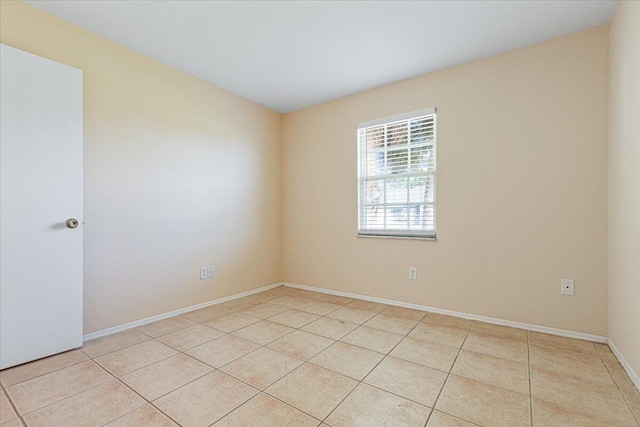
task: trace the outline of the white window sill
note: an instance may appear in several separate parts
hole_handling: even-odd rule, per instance
[[[384,235],[362,234],[356,234],[356,237],[361,238],[369,238],[390,239],[413,240],[432,241],[436,241],[438,237],[430,237],[408,236],[404,236]]]

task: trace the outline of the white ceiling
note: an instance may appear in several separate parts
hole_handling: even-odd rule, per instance
[[[104,0],[27,0],[29,4],[113,41],[279,112],[289,112],[430,72],[571,33],[607,22],[615,11],[618,1],[582,0],[531,1],[527,0],[489,1],[240,1]]]

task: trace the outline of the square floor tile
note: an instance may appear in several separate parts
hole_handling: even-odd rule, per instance
[[[431,410],[424,406],[368,385],[361,383],[356,388],[338,407],[326,420],[328,424],[334,427],[385,427],[392,426],[423,427]]]
[[[615,427],[619,425],[611,423],[604,420],[595,418],[591,415],[582,413],[568,408],[564,408],[538,399],[532,399],[533,409],[533,427]]]
[[[458,356],[451,372],[456,375],[513,391],[524,394],[529,395],[529,368],[527,364],[523,363],[515,362],[478,353],[462,350]]]
[[[260,321],[262,319],[238,312],[234,312],[229,314],[213,318],[213,319],[204,323],[204,325],[220,330],[224,332],[230,333]]]
[[[233,334],[244,339],[251,341],[260,345],[265,345],[285,335],[294,331],[295,329],[276,323],[265,320],[259,322],[247,327],[234,332]]]
[[[402,340],[403,336],[401,335],[365,326],[361,326],[340,340],[344,342],[362,347],[385,354],[389,352]]]
[[[449,316],[436,313],[430,313],[422,319],[421,323],[427,326],[436,326],[457,329],[468,331],[471,327],[473,322],[469,320],[457,317]]]
[[[215,424],[215,427],[231,427],[244,426],[267,427],[280,427],[285,426],[298,427],[317,427],[320,421],[268,395],[261,393],[247,402]]]
[[[366,322],[364,325],[375,328],[403,335],[407,335],[411,330],[418,322],[417,320],[413,320],[409,318],[399,317],[389,315],[382,313],[378,314]]]
[[[425,317],[428,313],[425,311],[396,306],[390,306],[386,308],[380,313],[385,315],[409,319],[419,321]]]
[[[230,313],[230,310],[219,305],[211,306],[189,312],[180,315],[180,317],[199,323],[205,322],[210,320],[215,317]]]
[[[410,337],[439,344],[447,345],[453,347],[460,348],[465,340],[467,332],[458,328],[454,328],[442,326],[429,325],[422,322],[415,326],[413,330],[409,334]]]
[[[439,411],[434,410],[429,418],[429,422],[427,423],[427,427],[477,427],[478,425],[469,422],[452,416]]]
[[[526,342],[527,340],[527,332],[526,330],[492,324],[481,322],[474,322],[471,328],[471,332],[478,335],[488,335],[495,336],[500,338],[509,339]]]
[[[319,301],[313,300],[301,305],[297,307],[297,309],[318,315],[324,316],[341,308],[342,308],[342,305]]]
[[[186,353],[211,366],[219,368],[259,348],[259,346],[254,343],[232,335],[226,335],[189,350]]]
[[[531,366],[551,371],[579,377],[592,381],[613,385],[613,381],[602,360],[599,355],[560,350],[548,347],[539,347],[532,344],[529,348],[529,354]]]
[[[364,310],[351,307],[348,305],[328,314],[328,317],[352,323],[362,324],[378,314],[378,312],[373,310]]]
[[[269,304],[281,306],[286,307],[291,309],[295,309],[311,301],[311,299],[303,297],[291,295],[285,295],[280,297],[273,300],[269,301]]]
[[[196,379],[205,375],[214,369],[199,361],[184,354],[178,354],[171,357],[123,376],[120,379],[141,395],[148,400],[154,400]]]
[[[286,307],[279,306],[266,303],[262,303],[245,308],[241,312],[245,314],[264,319],[277,315],[288,310],[288,308]]]
[[[265,347],[263,347],[228,364],[221,368],[222,371],[255,387],[262,390],[274,383],[295,369],[303,363],[302,361]]]
[[[157,341],[151,340],[96,358],[95,361],[97,362],[116,376],[119,377],[154,363],[172,356],[178,353],[176,350]]]
[[[268,347],[301,360],[307,360],[319,353],[335,342],[334,340],[321,336],[298,330],[279,339],[268,345]]]
[[[8,387],[7,391],[17,409],[20,414],[25,414],[94,387],[111,380],[112,376],[92,361],[90,360]]]
[[[447,377],[447,373],[403,360],[388,356],[364,379],[365,383],[398,395],[405,398],[430,407],[433,406],[442,388]]]
[[[464,350],[471,351],[522,363],[528,363],[528,348],[527,343],[488,335],[478,335],[470,332],[465,341],[463,347]]]
[[[529,344],[544,347],[551,347],[551,348],[597,355],[597,352],[593,343],[586,341],[564,337],[529,331]]]
[[[266,392],[302,411],[318,419],[324,419],[347,395],[358,384],[354,380],[309,363],[306,363],[267,389]]]
[[[218,371],[215,371],[184,386],[153,402],[159,409],[185,427],[204,427],[209,426],[217,421],[257,394],[257,390],[233,378]]]
[[[318,315],[303,311],[295,310],[289,310],[282,313],[276,315],[268,319],[269,321],[285,325],[294,328],[300,328],[320,318],[320,316]]]
[[[78,350],[72,350],[25,364],[10,368],[0,371],[0,381],[5,387],[62,369],[81,362],[89,360],[89,358],[82,352]]]
[[[390,354],[395,357],[425,366],[448,372],[452,366],[460,349],[457,348],[422,340],[407,336],[396,346]]]
[[[355,300],[346,306],[355,309],[363,310],[368,311],[373,311],[377,313],[383,310],[389,306],[385,304],[362,300]]]
[[[195,325],[197,323],[181,316],[180,316],[176,316],[171,318],[166,319],[138,327],[137,330],[147,335],[155,338],[164,335]]]
[[[129,413],[106,425],[105,427],[178,427],[175,423],[150,404],[147,404]]]
[[[351,303],[355,301],[354,299],[346,297],[334,295],[324,294],[318,294],[314,299],[314,301],[323,302],[340,305],[344,306]]]
[[[12,406],[5,394],[4,391],[0,390],[0,424],[5,423],[9,421],[17,418],[18,416]]]
[[[20,420],[21,419],[16,418],[2,424],[1,427],[22,427],[24,426]]]
[[[360,381],[384,358],[384,355],[364,348],[341,342],[335,342],[333,345],[311,359],[310,362],[338,373]]]
[[[151,339],[150,337],[134,329],[130,329],[122,332],[85,342],[81,350],[90,357],[95,358],[110,353],[147,341]]]
[[[632,415],[619,392],[617,387],[587,380],[569,375],[552,372],[533,367],[531,367],[531,389],[532,397],[547,401],[563,407],[572,409],[619,425],[632,427],[635,423]]]
[[[24,419],[30,427],[58,426],[73,427],[100,426],[117,419],[126,414],[142,406],[147,402],[117,380],[112,379],[105,383],[25,415]]]
[[[358,327],[359,325],[357,324],[327,317],[323,317],[301,328],[301,330],[319,335],[336,340],[343,337]]]
[[[435,409],[468,421],[483,425],[511,427],[523,426],[530,426],[530,408],[529,397],[524,395],[453,375],[450,375],[436,404]]]
[[[199,324],[194,326],[159,337],[157,340],[173,348],[182,352],[225,335],[224,332]]]

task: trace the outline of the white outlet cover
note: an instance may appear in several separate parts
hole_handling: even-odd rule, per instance
[[[564,295],[575,295],[575,283],[573,279],[561,279],[561,294]]]
[[[417,268],[413,267],[410,267],[409,270],[409,279],[412,280],[416,280],[417,276]]]
[[[214,275],[214,267],[212,266],[208,266],[207,269],[207,276],[208,278],[212,278]]]
[[[201,267],[200,275],[200,279],[202,280],[207,278],[208,276],[208,274],[207,267]]]

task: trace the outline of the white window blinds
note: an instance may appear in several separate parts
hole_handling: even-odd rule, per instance
[[[436,203],[435,199],[436,171],[436,109],[430,109],[372,121],[358,125],[359,189],[359,234],[369,235],[436,238]]]

